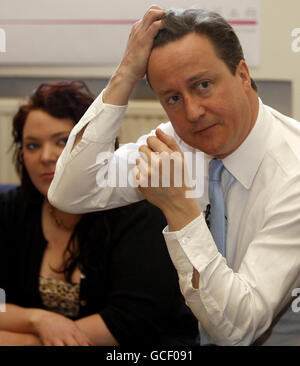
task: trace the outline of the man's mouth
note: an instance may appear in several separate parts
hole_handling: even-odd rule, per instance
[[[212,125],[205,127],[204,127],[200,129],[195,131],[194,134],[198,135],[203,134],[205,134],[207,132],[217,124],[212,124]]]

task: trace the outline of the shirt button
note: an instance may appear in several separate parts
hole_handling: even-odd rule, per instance
[[[85,305],[86,307],[87,303],[85,300],[81,300],[80,303],[80,305],[84,307]]]
[[[188,242],[190,238],[188,237],[184,237],[184,239],[183,237],[181,241],[183,245],[188,243]]]

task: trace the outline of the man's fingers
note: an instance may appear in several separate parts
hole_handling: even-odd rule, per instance
[[[181,152],[181,150],[175,140],[174,137],[170,136],[166,134],[160,129],[156,129],[156,135],[158,139],[166,145],[167,145],[170,150],[175,151]]]
[[[139,187],[148,187],[149,185],[149,169],[148,162],[142,158],[136,160],[136,164],[137,164],[133,169],[133,174],[136,181]]]
[[[142,23],[143,25],[146,29],[155,21],[160,19],[165,15],[165,11],[164,9],[157,6],[151,6],[144,15],[142,19]]]
[[[140,155],[141,158],[147,161],[150,161],[151,157],[151,153],[155,150],[150,149],[152,148],[146,145],[143,145],[139,147],[139,151]]]
[[[172,152],[167,145],[158,138],[155,136],[151,136],[147,138],[147,143],[148,147],[151,151],[159,153],[166,152],[170,153]]]
[[[149,7],[143,17],[143,19],[148,17],[155,13],[165,13],[165,9],[161,7],[156,5],[153,5]]]
[[[156,35],[157,35],[160,30],[164,28],[163,22],[160,20],[156,20],[158,21],[153,22],[148,29],[148,33],[151,39],[154,39]]]
[[[181,151],[176,142],[174,138],[168,135],[164,134],[161,130],[157,129],[156,132],[156,136],[151,136],[147,138],[147,142],[148,146],[151,150],[159,153],[164,152],[173,153],[171,152],[177,151],[181,152]]]
[[[132,172],[132,176],[133,174],[134,180],[138,183],[139,183],[140,177],[140,172],[138,168],[138,166],[140,162],[139,163],[139,159],[137,159],[136,163],[137,165],[133,167]]]
[[[164,10],[163,8],[155,4],[153,4],[149,7],[148,11],[149,9],[153,9]]]

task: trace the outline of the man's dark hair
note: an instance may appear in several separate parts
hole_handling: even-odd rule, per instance
[[[163,46],[171,42],[178,40],[188,34],[194,32],[201,35],[205,35],[212,43],[215,49],[217,55],[227,66],[233,75],[235,75],[237,66],[241,60],[244,60],[244,54],[239,40],[230,24],[221,16],[214,12],[202,9],[169,9],[163,17],[162,20],[164,28],[160,30],[154,40],[152,49]],[[257,87],[254,81],[251,78],[251,85],[254,90],[257,91]]]

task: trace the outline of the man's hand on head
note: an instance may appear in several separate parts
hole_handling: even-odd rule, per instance
[[[163,28],[161,19],[165,13],[163,9],[155,5],[150,7],[143,17],[133,25],[131,31],[123,57],[119,66],[110,81],[103,95],[103,102],[105,103],[117,105],[127,105],[131,92],[138,81],[143,78],[146,72],[148,60],[151,52],[153,41],[159,30]]]
[[[145,14],[144,17],[135,23],[132,28],[124,55],[119,68],[126,76],[127,81],[134,84],[139,80],[145,76],[148,61],[152,47],[153,41],[159,30],[163,28],[161,19],[165,13],[163,9],[157,6],[151,6]]]

